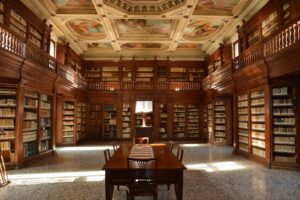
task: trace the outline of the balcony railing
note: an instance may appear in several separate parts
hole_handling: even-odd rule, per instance
[[[233,59],[230,65],[220,69],[212,73],[203,79],[202,83],[203,89],[209,89],[213,88],[217,85],[227,82],[231,78],[231,74],[243,68],[259,61],[262,61],[267,58],[288,49],[294,45],[300,45],[299,40],[300,42],[300,18],[291,22],[282,28],[266,38],[261,42],[254,45],[246,50],[239,56]]]
[[[126,90],[164,90],[183,91],[196,91],[201,89],[201,83],[199,82],[143,82],[139,81],[125,82],[104,82],[101,81],[97,82],[89,82],[88,87],[89,90],[105,91]]]
[[[69,67],[58,62],[55,58],[51,57],[48,53],[37,47],[29,41],[25,42],[24,38],[22,38],[11,31],[6,27],[4,25],[0,25],[0,48],[3,50],[8,51],[12,53],[25,59],[38,64],[43,67],[44,67],[53,71],[64,78],[72,82],[76,87],[81,88],[86,88],[87,84],[84,78],[81,74],[75,71]]]

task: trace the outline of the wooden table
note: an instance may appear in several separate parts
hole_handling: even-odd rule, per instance
[[[165,144],[150,144],[153,148],[154,156],[158,161],[158,170],[157,172],[158,184],[165,184],[166,182],[174,184],[176,195],[177,200],[182,200],[183,192],[183,172],[186,168],[185,167],[168,148]],[[111,200],[113,195],[114,181],[123,180],[129,179],[128,175],[129,176],[127,164],[127,158],[128,158],[132,148],[132,144],[122,144],[118,150],[114,154],[108,162],[103,166],[103,170],[105,170],[105,186],[106,200]]]

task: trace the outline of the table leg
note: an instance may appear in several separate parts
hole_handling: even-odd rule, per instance
[[[112,195],[113,189],[111,184],[109,180],[110,179],[109,174],[106,170],[105,177],[105,194],[106,200],[112,200]]]
[[[176,185],[175,183],[174,185],[176,197],[177,200],[182,200],[183,198],[183,171],[179,171],[178,173],[178,177]]]

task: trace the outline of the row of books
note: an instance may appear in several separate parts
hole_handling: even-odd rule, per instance
[[[277,118],[273,118],[273,124],[276,125],[295,125],[295,118],[291,117],[292,118],[286,118],[288,117],[283,118],[275,117]]]
[[[290,108],[273,108],[273,116],[291,116],[295,115],[294,109]]]
[[[289,91],[288,92],[288,87],[281,87],[279,88],[273,88],[272,91],[272,95],[275,96],[287,96]]]
[[[296,141],[295,137],[280,137],[276,136],[275,138],[274,136],[274,143],[277,144],[290,144],[294,145]]]
[[[0,117],[14,117],[15,115],[15,109],[13,108],[0,108]]]
[[[0,106],[16,106],[16,100],[15,99],[3,98],[5,99],[0,99]]]
[[[296,146],[279,145],[275,144],[274,146],[274,150],[275,152],[288,153],[295,153],[296,151]]]
[[[23,124],[23,132],[27,131],[36,130],[37,128],[37,121],[24,121]]]
[[[251,100],[251,106],[265,105],[264,104],[264,98],[261,98],[257,99]]]
[[[37,140],[37,132],[35,131],[32,131],[28,132],[24,132],[23,135],[23,143],[29,142]]]
[[[293,106],[294,104],[292,99],[273,99],[273,106]]]
[[[14,124],[14,120],[12,119],[0,119],[0,127],[5,128],[3,129],[10,128],[14,128],[15,127]]]

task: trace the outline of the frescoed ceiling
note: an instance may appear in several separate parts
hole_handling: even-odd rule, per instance
[[[53,34],[58,38],[64,38],[64,41],[69,43],[72,48],[85,59],[93,59],[127,57],[169,57],[191,59],[203,59],[206,55],[211,53],[217,49],[220,43],[234,35],[236,31],[236,26],[241,24],[243,19],[249,18],[269,0],[45,0],[41,1],[21,0],[28,7],[39,16],[43,19],[47,19],[48,23],[53,25]]]

